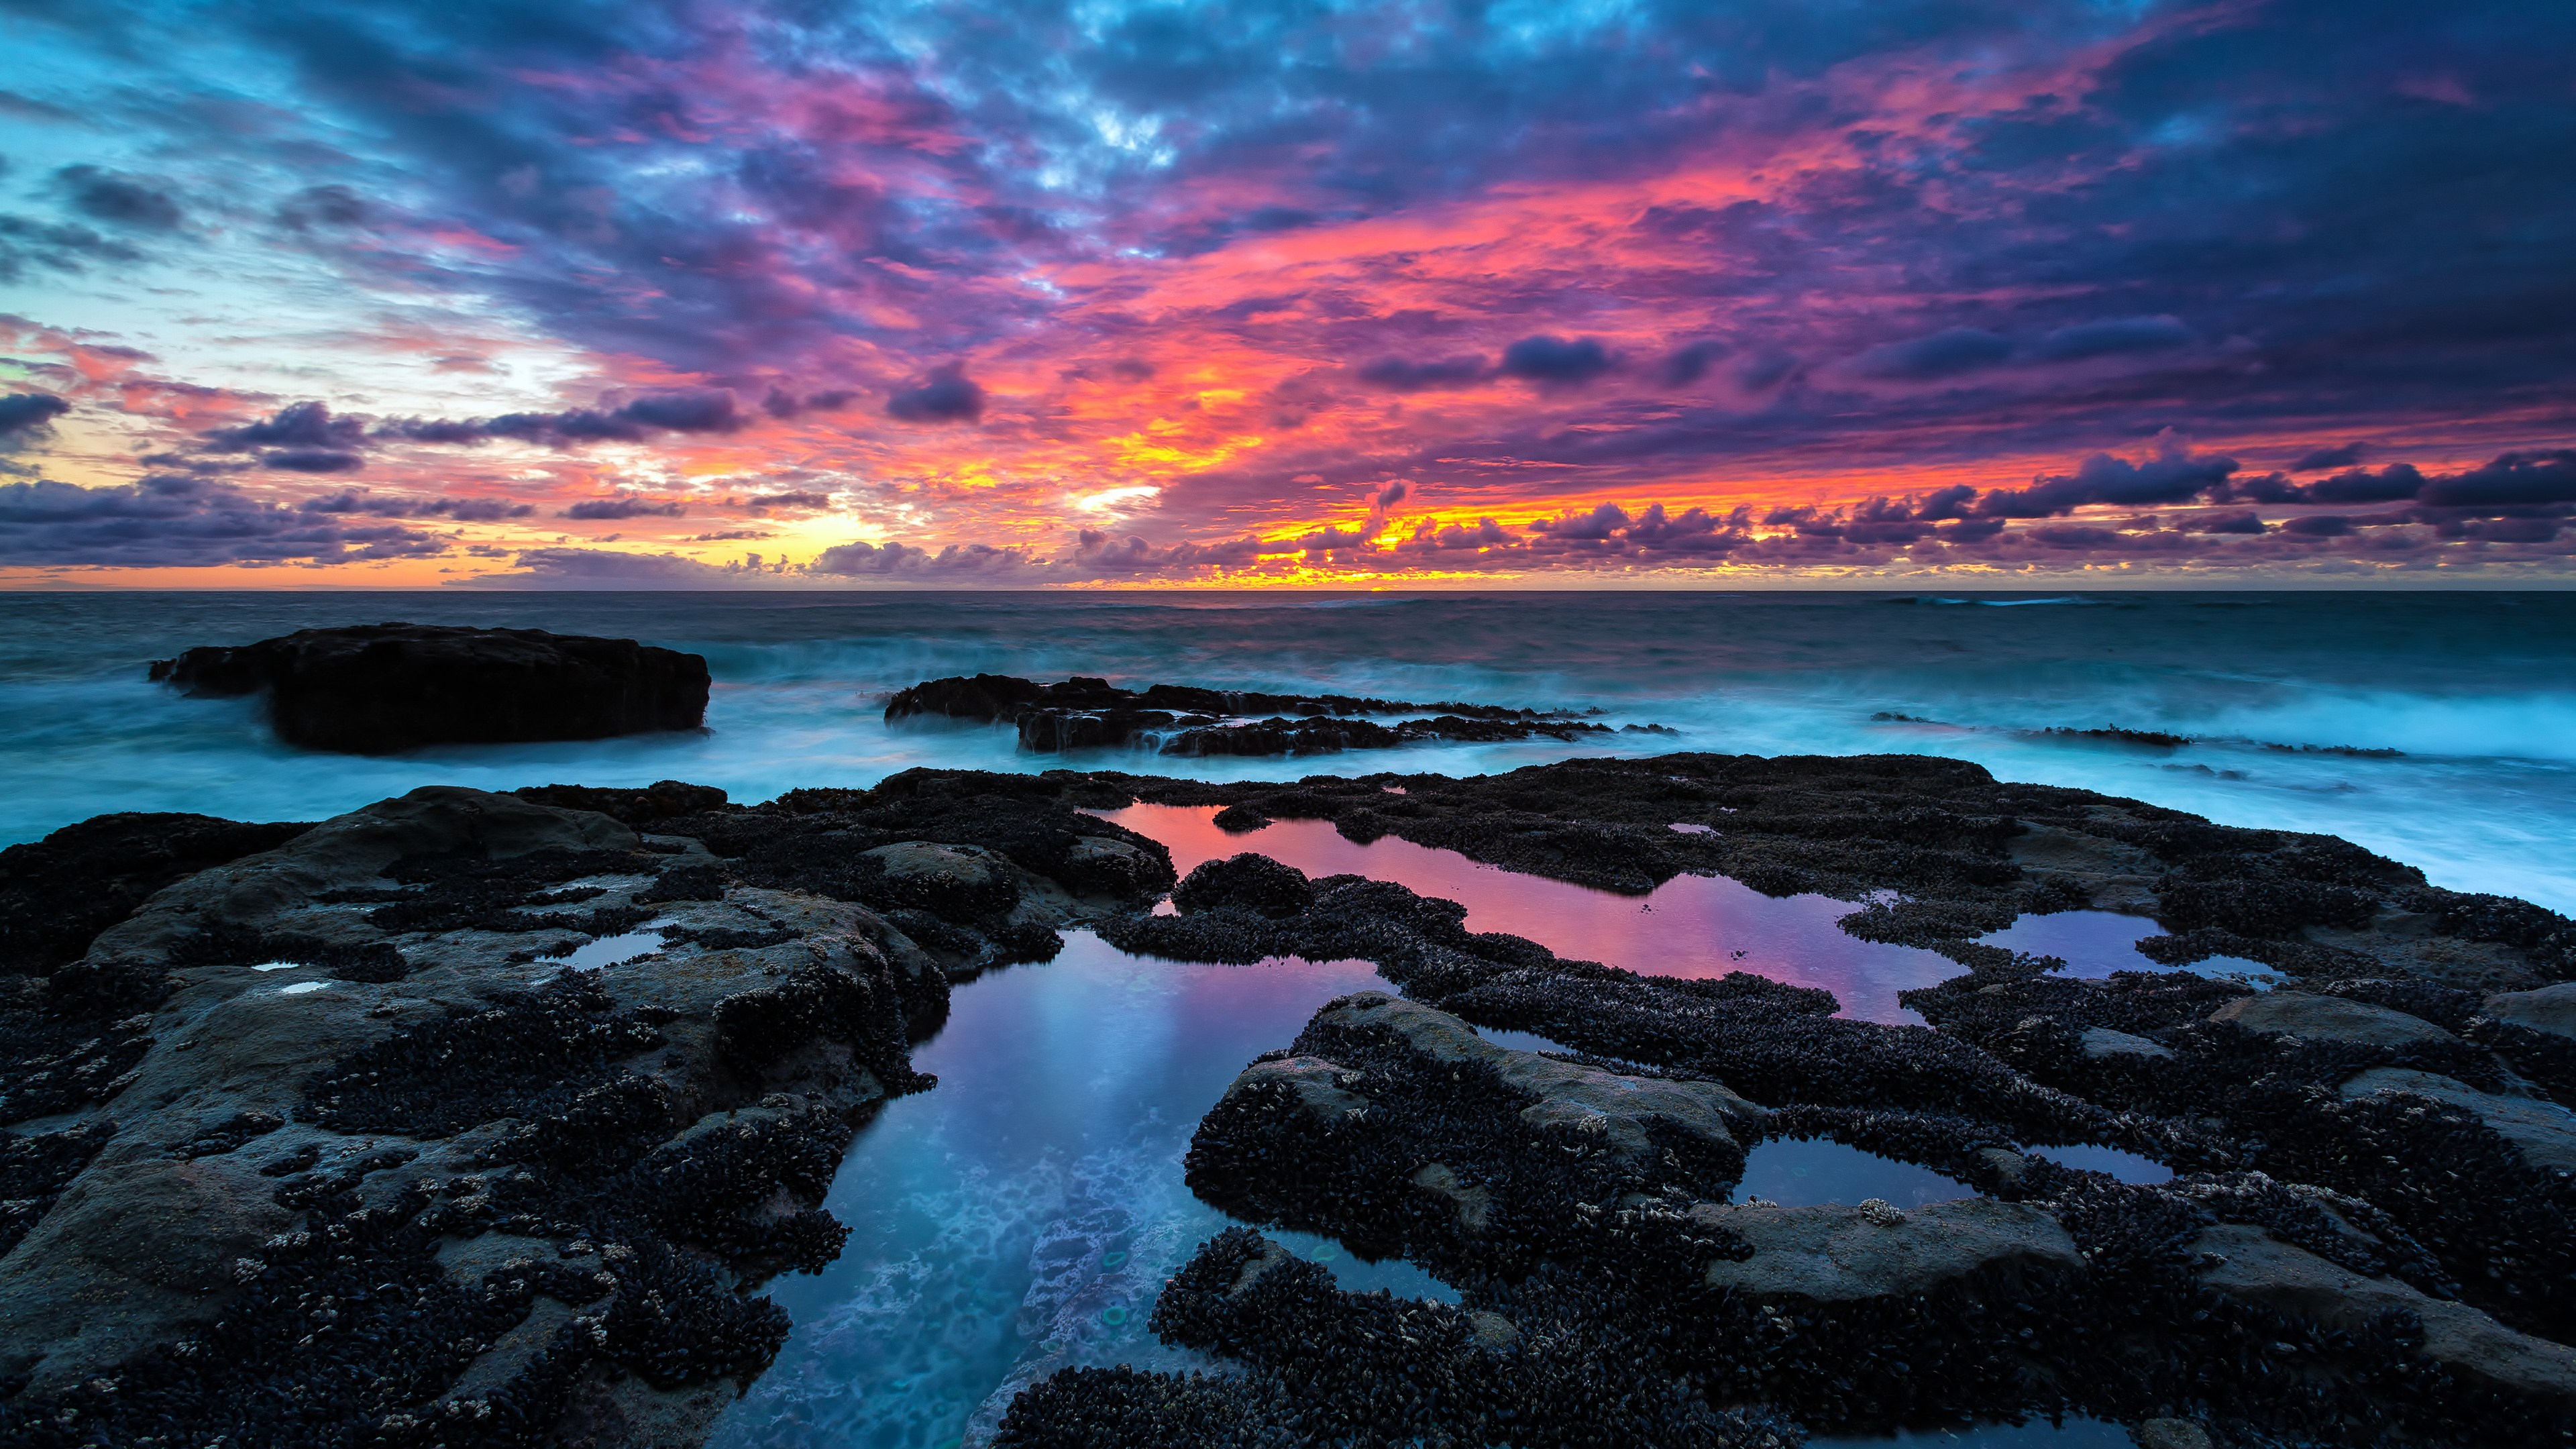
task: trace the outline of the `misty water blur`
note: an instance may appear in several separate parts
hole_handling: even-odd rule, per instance
[[[2576,908],[2576,665],[2576,595],[2539,593],[2159,594],[2005,597],[1799,593],[1429,595],[975,594],[59,594],[0,596],[0,703],[14,727],[0,743],[0,842],[22,840],[109,809],[191,810],[239,818],[315,818],[435,780],[499,788],[552,781],[629,785],[676,777],[723,786],[746,802],[804,785],[862,785],[916,764],[1017,769],[1088,763],[1226,779],[1390,771],[1490,772],[1577,754],[1920,752],[1973,760],[2006,777],[2102,790],[2243,824],[2332,832],[2422,867],[2438,883]],[[268,741],[252,702],[184,700],[143,680],[145,663],[197,643],[240,643],[302,627],[386,620],[517,625],[626,636],[705,653],[717,680],[706,733],[575,744],[440,748],[386,760],[309,755]],[[1052,679],[1079,671],[1137,685],[1157,681],[1606,710],[1607,723],[1664,723],[1681,734],[1420,748],[1283,761],[1021,756],[1007,729],[881,723],[883,697],[921,678],[985,670]],[[2034,732],[2111,725],[2194,737],[2173,750]]]

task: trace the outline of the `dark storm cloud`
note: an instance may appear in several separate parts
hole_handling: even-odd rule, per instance
[[[306,511],[259,499],[228,485],[192,476],[150,475],[133,485],[85,488],[44,479],[0,485],[0,565],[174,567],[305,562],[340,563],[438,555],[448,548],[447,540],[392,524],[354,524],[332,514]]]
[[[40,392],[0,394],[0,448],[45,429],[52,421],[70,410],[71,404],[61,397]]]
[[[1615,362],[1604,344],[1595,338],[1566,339],[1544,333],[1515,340],[1504,349],[1499,371],[1506,376],[1536,383],[1544,388],[1581,386],[1611,370]]]
[[[923,377],[890,393],[885,410],[890,417],[907,422],[951,422],[980,420],[987,398],[983,388],[965,374],[961,363],[951,362],[935,368]]]
[[[179,203],[169,194],[165,183],[118,173],[86,163],[61,167],[53,174],[54,187],[71,209],[96,222],[138,231],[165,232],[176,230],[185,220]]]

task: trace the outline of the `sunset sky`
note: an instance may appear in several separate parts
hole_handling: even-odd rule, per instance
[[[252,586],[1507,585],[2576,582],[2576,6],[2531,3],[1998,3],[1994,0],[1283,5],[696,3],[172,3],[0,0],[0,584]]]

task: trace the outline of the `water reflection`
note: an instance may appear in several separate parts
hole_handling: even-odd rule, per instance
[[[1127,956],[1085,932],[1071,932],[1054,962],[993,972],[956,990],[947,1026],[914,1054],[917,1066],[941,1077],[933,1091],[897,1100],[861,1134],[835,1180],[827,1205],[854,1230],[844,1254],[821,1276],[780,1279],[770,1290],[797,1324],[775,1365],[721,1423],[713,1444],[919,1449],[981,1441],[1020,1388],[1063,1366],[1129,1363],[1150,1368],[1214,1367],[1195,1355],[1159,1344],[1146,1325],[1163,1282],[1230,1219],[1196,1200],[1182,1182],[1182,1156],[1199,1120],[1250,1058],[1291,1041],[1316,1009],[1335,996],[1387,985],[1365,961],[1206,967]],[[1263,1230],[1298,1254],[1327,1263],[1343,1287],[1455,1301],[1455,1293],[1410,1264],[1367,1264],[1314,1235]]]
[[[1732,1200],[1742,1202],[1757,1198],[1782,1206],[1801,1207],[1828,1203],[1857,1204],[1875,1197],[1903,1209],[1976,1196],[1975,1190],[1927,1167],[1890,1159],[1828,1139],[1770,1139],[1757,1144],[1746,1156],[1745,1171]]]
[[[1983,1424],[1960,1428],[1900,1432],[1894,1435],[1863,1438],[1811,1437],[1807,1449],[2132,1449],[2135,1442],[2123,1425],[2094,1419],[2070,1418],[2056,1425],[2044,1420],[2021,1425]]]
[[[1281,820],[1247,834],[1229,834],[1212,824],[1214,808],[1138,804],[1099,815],[1165,843],[1183,875],[1203,861],[1252,850],[1316,876],[1347,873],[1398,882],[1422,894],[1465,904],[1468,928],[1521,935],[1569,958],[1590,959],[1652,975],[1710,979],[1736,969],[1833,992],[1847,1017],[1896,1024],[1922,1024],[1922,1018],[1897,1003],[1897,993],[1960,975],[1962,968],[1932,951],[1862,941],[1839,930],[1838,920],[1858,906],[1814,893],[1773,899],[1727,877],[1679,876],[1645,896],[1625,896],[1481,864],[1453,851],[1429,848],[1391,836],[1363,845],[1342,837],[1328,820]]]
[[[2169,1167],[2141,1154],[2098,1144],[2081,1144],[2070,1146],[2034,1146],[2023,1149],[2028,1154],[2046,1158],[2067,1167],[2106,1174],[2123,1183],[2142,1185],[2160,1184],[2172,1180],[2174,1174]]]
[[[2114,912],[2083,910],[2019,917],[2012,926],[1982,938],[1985,942],[2032,955],[2060,957],[2067,963],[2063,975],[2100,981],[2119,971],[2164,972],[2179,969],[2219,979],[2237,980],[2267,988],[2279,979],[2276,973],[2260,962],[2233,956],[2214,956],[2181,968],[2167,967],[2138,952],[2136,942],[2163,932],[2163,927],[2150,918]]]

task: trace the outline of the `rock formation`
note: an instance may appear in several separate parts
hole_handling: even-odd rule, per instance
[[[204,646],[153,664],[149,675],[196,696],[264,695],[268,718],[280,739],[303,747],[348,753],[385,754],[433,744],[595,739],[650,731],[693,729],[702,726],[710,679],[703,657],[625,640],[554,634],[534,629],[485,629],[391,623],[304,631],[243,646]]]

